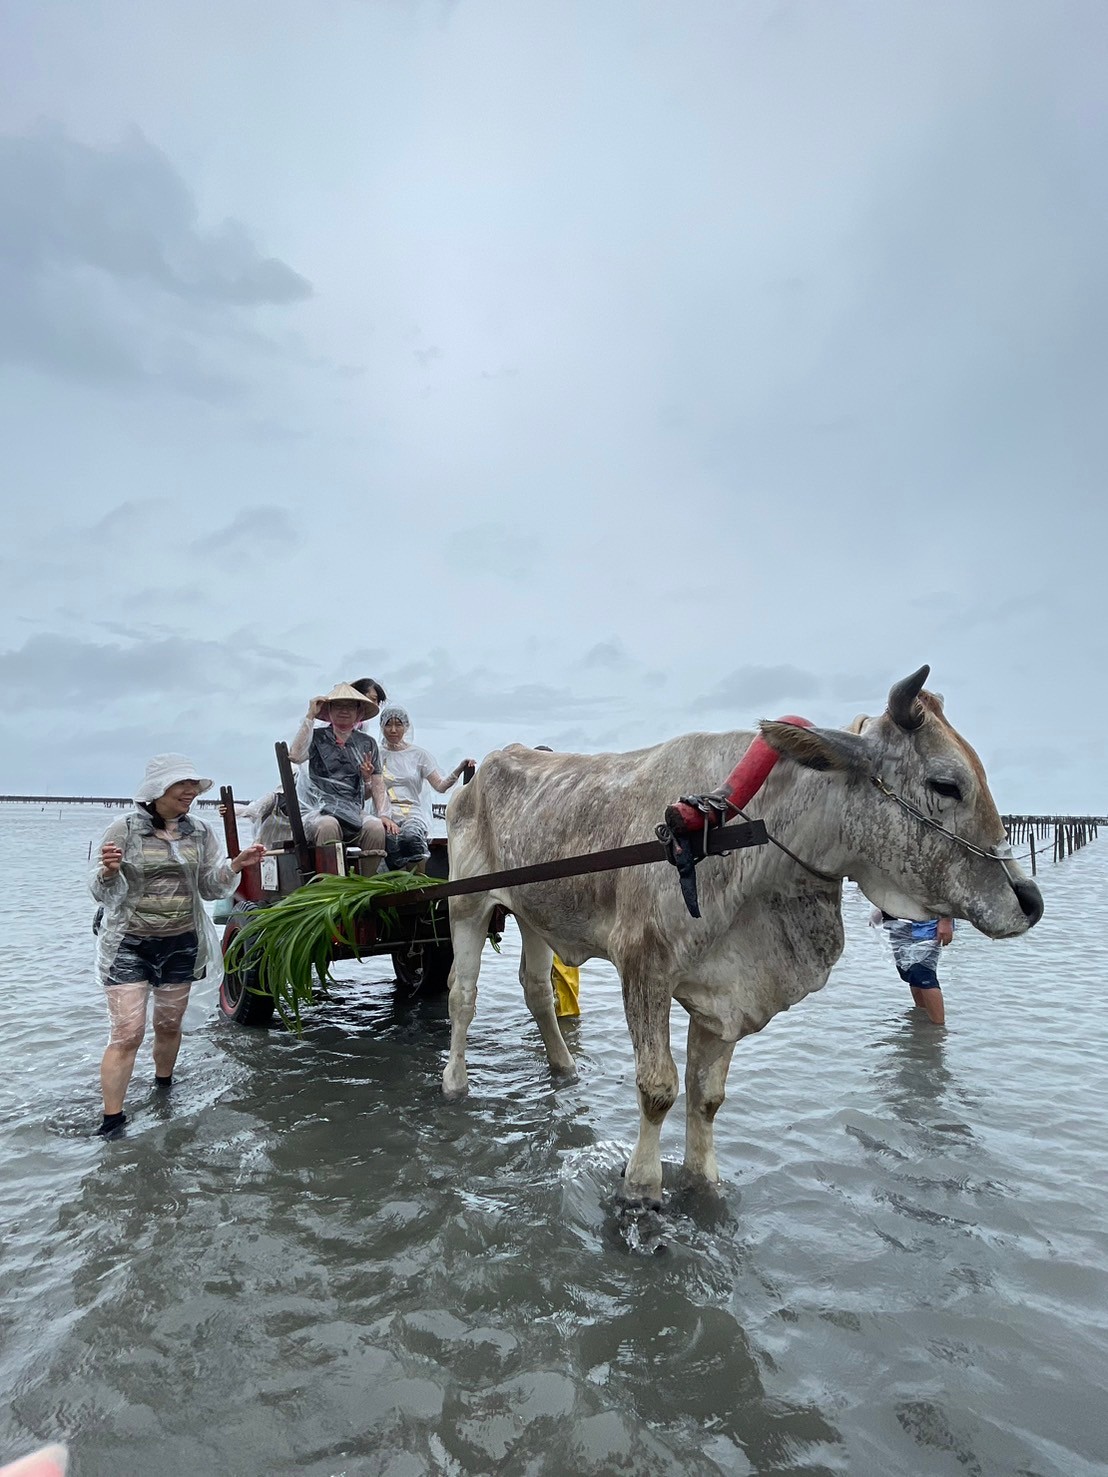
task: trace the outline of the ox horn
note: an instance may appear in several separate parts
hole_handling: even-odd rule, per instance
[[[903,730],[911,732],[919,728],[924,723],[925,711],[918,698],[930,671],[929,665],[925,665],[910,676],[897,683],[891,688],[888,699],[887,710],[890,716]]]

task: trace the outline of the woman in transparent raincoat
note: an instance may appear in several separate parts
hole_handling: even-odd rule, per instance
[[[436,761],[427,750],[410,742],[411,721],[406,709],[395,703],[388,703],[381,709],[380,723],[384,746],[382,753],[384,784],[392,818],[399,830],[386,838],[389,868],[396,870],[420,867],[429,857],[427,814],[423,805],[424,782],[441,794],[450,790],[473,760],[465,758],[445,777],[439,773]]]
[[[111,1134],[127,1121],[122,1105],[146,1027],[148,1001],[153,994],[155,1083],[168,1088],[181,1042],[181,1027],[193,980],[204,978],[217,984],[223,973],[219,936],[202,902],[230,896],[244,867],[258,864],[265,848],[257,843],[228,860],[211,829],[187,813],[196,797],[212,786],[183,755],[163,754],[152,757],[135,795],[137,809],[111,824],[104,836],[90,882],[91,895],[104,906],[97,935],[98,970],[108,1004],[110,1035],[101,1066],[104,1118],[98,1133]]]

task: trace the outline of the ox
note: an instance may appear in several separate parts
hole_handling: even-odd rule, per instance
[[[454,961],[450,989],[451,1043],[442,1085],[449,1096],[468,1090],[464,1045],[475,1010],[477,977],[490,917],[498,902],[515,914],[523,944],[520,979],[554,1073],[573,1074],[574,1063],[556,1022],[550,980],[552,950],[573,965],[597,957],[610,960],[619,973],[635,1061],[640,1120],[638,1139],[625,1172],[625,1195],[657,1198],[661,1193],[660,1128],[679,1091],[669,1040],[671,1000],[676,998],[688,1013],[685,1170],[716,1182],[713,1130],[735,1044],[825,983],[843,948],[841,880],[854,878],[871,901],[892,915],[920,920],[942,914],[965,919],[990,938],[1014,937],[1032,927],[1043,913],[1040,892],[1015,864],[978,755],[948,724],[940,698],[923,690],[927,667],[892,688],[885,713],[838,731],[762,721],[761,736],[782,758],[745,811],[792,851],[792,858],[774,844],[702,861],[698,869],[701,919],[688,917],[673,870],[660,864],[450,898]],[[629,754],[560,755],[513,745],[486,758],[472,783],[451,800],[448,811],[450,877],[459,878],[642,841],[679,794],[714,789],[752,742],[752,732],[689,735]]]

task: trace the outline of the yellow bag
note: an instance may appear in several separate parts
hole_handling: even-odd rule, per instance
[[[579,968],[567,965],[555,953],[551,973],[551,981],[555,997],[556,1015],[560,1017],[575,1017],[580,1015],[579,998]]]

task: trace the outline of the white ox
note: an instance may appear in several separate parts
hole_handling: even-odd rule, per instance
[[[552,949],[572,965],[597,957],[610,960],[619,973],[635,1059],[640,1118],[639,1136],[625,1173],[625,1194],[658,1197],[661,1192],[660,1128],[679,1091],[669,1040],[671,999],[688,1012],[685,1169],[714,1182],[718,1177],[712,1131],[735,1044],[824,984],[842,951],[841,881],[853,877],[871,901],[895,916],[923,919],[942,914],[965,919],[991,938],[1015,937],[1035,924],[1043,911],[1040,892],[1012,860],[981,762],[946,720],[940,699],[922,690],[927,667],[895,686],[880,718],[856,720],[849,732],[762,722],[762,737],[783,757],[745,811],[825,879],[815,876],[772,844],[702,861],[697,870],[702,918],[688,916],[674,870],[665,863],[451,898],[454,965],[450,986],[451,1044],[442,1086],[450,1096],[466,1092],[465,1039],[474,1014],[480,960],[492,911],[499,902],[515,915],[524,944],[520,978],[554,1072],[572,1074],[575,1066],[555,1018],[550,978]],[[448,806],[450,877],[462,878],[648,840],[665,811],[681,794],[711,792],[727,776],[755,736],[749,732],[691,735],[628,754],[560,755],[514,745],[490,755]],[[934,826],[909,812],[894,796],[915,806]]]

